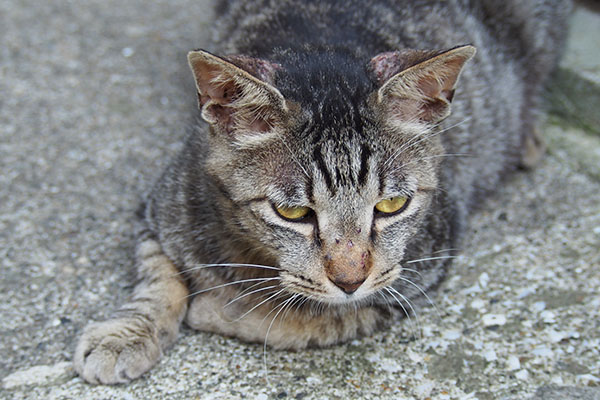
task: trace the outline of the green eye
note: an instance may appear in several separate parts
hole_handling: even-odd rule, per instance
[[[402,196],[394,197],[380,201],[375,205],[375,209],[381,213],[386,214],[392,214],[397,213],[403,210],[408,204],[408,197]]]
[[[278,214],[282,217],[287,220],[294,221],[298,221],[302,219],[308,215],[312,210],[308,207],[296,206],[294,207],[276,206],[275,209]]]

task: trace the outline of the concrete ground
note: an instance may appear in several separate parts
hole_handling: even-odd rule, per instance
[[[155,368],[132,384],[109,387],[88,385],[74,374],[70,362],[76,339],[87,321],[106,319],[130,292],[133,279],[132,217],[140,198],[178,147],[196,100],[184,54],[190,49],[210,46],[210,1],[164,0],[151,2],[106,0],[66,1],[0,0],[0,324],[0,398],[9,399],[202,399],[206,398],[303,399],[600,399],[600,135],[598,119],[600,104],[600,15],[580,6],[574,17],[570,48],[549,96],[552,113],[544,131],[550,151],[536,171],[515,174],[473,219],[471,231],[448,279],[434,298],[436,306],[422,309],[412,321],[419,324],[422,337],[413,338],[415,330],[407,320],[375,335],[333,348],[295,352],[267,351],[265,362],[262,346],[184,329],[179,341]]]

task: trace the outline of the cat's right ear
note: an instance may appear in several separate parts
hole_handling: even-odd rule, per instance
[[[228,135],[233,139],[267,133],[282,121],[283,117],[287,110],[286,102],[283,96],[271,83],[278,68],[277,64],[266,61],[243,56],[232,56],[225,58],[218,57],[205,51],[200,50],[188,52],[188,61],[194,75],[198,96],[199,106],[202,112],[203,119],[215,127],[218,132],[222,132]]]

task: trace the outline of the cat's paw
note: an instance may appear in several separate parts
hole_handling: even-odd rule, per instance
[[[78,343],[74,356],[74,367],[81,377],[91,383],[112,384],[128,382],[138,377],[155,365],[162,353],[158,338],[154,328],[148,323],[135,318],[120,318],[88,325]]]
[[[540,131],[539,127],[535,126],[531,131],[527,133],[524,139],[521,160],[520,167],[526,169],[532,168],[540,162],[546,150],[546,146],[544,138]]]

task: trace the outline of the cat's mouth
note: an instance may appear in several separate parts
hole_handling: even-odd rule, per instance
[[[371,271],[372,273],[357,281],[353,281],[346,276],[338,277],[339,278],[336,282],[326,273],[318,281],[298,274],[293,274],[286,272],[280,273],[280,283],[286,290],[294,295],[299,295],[310,299],[319,303],[335,306],[354,304],[361,303],[378,294],[383,292],[392,285],[400,273],[400,268],[391,267],[383,271]]]

